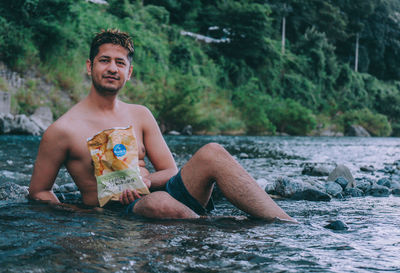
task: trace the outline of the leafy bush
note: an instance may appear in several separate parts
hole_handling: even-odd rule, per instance
[[[347,112],[340,116],[340,121],[344,129],[345,129],[352,125],[359,125],[363,127],[373,136],[389,136],[392,130],[391,126],[386,116],[378,113],[374,113],[370,110],[366,108],[362,108],[364,109],[352,110]]]
[[[310,110],[303,106],[299,103],[291,99],[284,99],[276,98],[271,100],[267,106],[267,114],[272,123],[274,124],[279,132],[283,132],[287,133],[291,135],[305,135],[315,128],[316,124],[316,119]]]

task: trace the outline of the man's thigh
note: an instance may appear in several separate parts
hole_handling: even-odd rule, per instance
[[[133,208],[133,213],[147,218],[166,219],[176,219],[197,218],[200,216],[198,215],[185,205],[175,199],[170,195],[166,192],[162,191],[157,191],[143,197],[137,202]]]

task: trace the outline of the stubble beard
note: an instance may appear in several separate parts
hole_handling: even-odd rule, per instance
[[[98,82],[92,77],[92,83],[96,91],[101,95],[107,96],[108,95],[114,95],[118,94],[119,90],[123,87],[121,86],[113,87],[109,87],[105,86]]]

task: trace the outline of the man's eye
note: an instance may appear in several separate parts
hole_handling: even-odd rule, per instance
[[[104,59],[100,59],[99,62],[106,63],[104,62],[108,62],[108,60]]]
[[[123,62],[117,62],[118,65],[125,66],[125,63]]]

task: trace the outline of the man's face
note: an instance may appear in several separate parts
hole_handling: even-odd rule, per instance
[[[128,59],[128,50],[119,45],[109,44],[104,44],[99,47],[99,51],[93,60],[93,64],[87,59],[87,73],[92,76],[92,83],[97,92],[105,95],[110,94],[116,94],[125,84],[128,79],[129,81],[132,71],[132,67]]]

